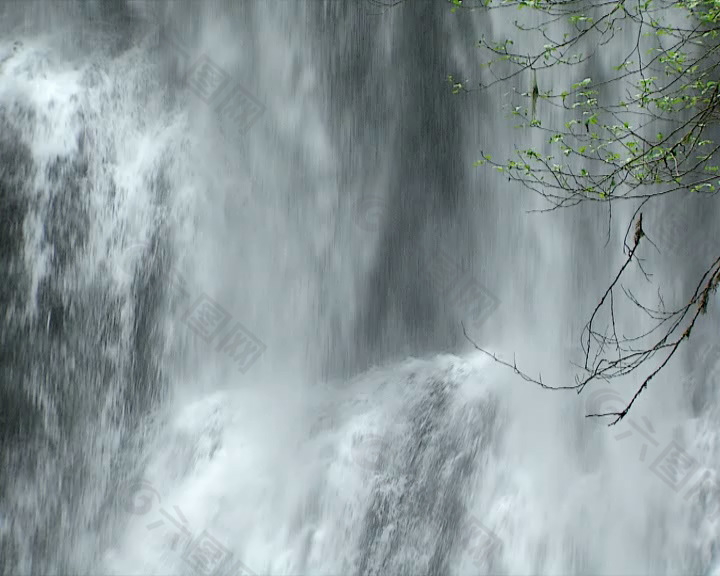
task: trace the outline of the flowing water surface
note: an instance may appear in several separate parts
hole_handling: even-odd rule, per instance
[[[479,93],[452,95],[446,76],[484,78],[476,42],[483,35],[538,47],[513,29],[511,13],[452,11],[445,1],[417,0],[386,9],[365,1],[284,0],[217,2],[27,1],[0,4],[0,574],[14,575],[427,574],[710,574],[715,572],[720,512],[715,470],[720,461],[717,362],[717,313],[710,309],[700,338],[652,384],[627,419],[613,428],[584,414],[621,405],[636,390],[637,377],[613,386],[596,383],[581,394],[543,391],[477,351],[463,334],[462,321],[474,342],[558,386],[573,383],[581,328],[623,260],[622,241],[635,207],[582,207],[532,214],[543,203],[499,174],[472,166],[484,149],[500,156],[515,144],[544,146],[545,135],[514,128],[506,107],[523,104],[527,76]],[[643,253],[667,299],[680,302],[694,283],[699,265],[680,250]],[[628,32],[574,72],[550,70],[539,77],[544,88],[607,75],[634,40]],[[669,200],[645,217],[647,234],[678,211]],[[712,203],[686,207],[692,224],[718,220]],[[630,306],[617,320],[619,330],[630,333],[647,320]],[[634,272],[626,284],[638,295],[652,297],[658,287]]]

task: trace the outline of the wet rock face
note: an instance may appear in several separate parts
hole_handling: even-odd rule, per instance
[[[468,494],[474,474],[482,474],[483,465],[494,442],[498,424],[496,399],[489,396],[464,405],[458,402],[457,392],[462,382],[451,369],[442,373],[431,375],[410,375],[407,386],[415,391],[414,398],[396,421],[405,423],[398,432],[385,440],[382,451],[377,460],[377,475],[372,497],[365,516],[360,546],[359,574],[412,573],[442,574],[451,572],[451,567],[466,538]]]

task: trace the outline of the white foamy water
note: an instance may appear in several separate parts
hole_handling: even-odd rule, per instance
[[[19,156],[11,161],[32,167],[16,193],[22,214],[20,308],[8,306],[4,322],[28,341],[29,354],[7,353],[15,381],[42,419],[35,436],[27,435],[28,468],[17,464],[17,478],[1,486],[2,573],[173,574],[410,574],[713,574],[717,572],[717,411],[711,360],[693,378],[707,383],[703,410],[691,412],[683,382],[688,372],[679,361],[657,380],[623,422],[610,428],[584,414],[624,405],[641,381],[631,377],[619,387],[597,383],[582,393],[543,391],[471,347],[458,330],[462,315],[432,282],[440,248],[492,293],[498,307],[472,336],[481,345],[556,386],[572,383],[578,333],[622,258],[621,244],[631,211],[618,209],[605,247],[605,216],[589,209],[528,216],[540,200],[518,195],[502,177],[479,175],[472,163],[491,144],[509,149],[517,139],[542,148],[546,139],[511,130],[499,110],[514,98],[505,86],[476,100],[445,97],[447,72],[477,74],[472,34],[512,35],[507,17],[453,16],[444,7],[406,6],[377,15],[366,6],[279,2],[117,5],[130,24],[99,4],[34,12],[0,44],[0,112]],[[262,113],[245,134],[227,135],[228,122],[177,79],[203,56],[263,105]],[[241,369],[219,342],[238,326],[255,344],[256,355]],[[210,298],[222,322],[212,339],[193,310]],[[618,320],[618,330],[629,333],[646,321],[630,308]],[[620,58],[625,45],[618,40],[593,65],[601,69]],[[157,41],[159,23],[181,39],[175,47]],[[42,22],[47,13],[68,22],[51,34]],[[627,281],[641,296],[654,292],[639,276]],[[544,86],[566,82],[557,70],[539,77]],[[672,476],[672,455],[684,460],[685,477]]]

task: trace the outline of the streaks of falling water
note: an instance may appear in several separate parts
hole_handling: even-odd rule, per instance
[[[163,145],[149,151],[145,147],[151,133],[159,140],[172,129],[172,122],[161,110],[150,72],[132,52],[122,61],[112,59],[96,37],[68,39],[62,24],[73,25],[102,12],[100,5],[65,4],[69,11],[63,18],[61,7],[9,4],[3,5],[3,25],[8,25],[26,7],[30,17],[25,21],[22,46],[3,62],[1,97],[3,264],[3,299],[2,362],[3,524],[1,529],[3,574],[66,573],[91,567],[104,520],[110,516],[106,504],[113,483],[133,473],[133,465],[122,452],[140,442],[142,417],[163,398],[169,369],[163,317],[166,305],[164,277],[172,259],[171,231],[163,228],[163,213],[174,210],[163,189],[169,185],[181,189],[176,180],[184,175],[162,157]],[[130,283],[115,271],[125,246],[134,235],[142,235],[151,247]],[[54,13],[60,32],[47,38],[35,26],[48,12]]]
[[[377,14],[367,4],[312,2],[88,2],[3,4],[3,32],[11,32],[0,57],[0,262],[8,280],[0,286],[3,311],[0,354],[2,458],[0,529],[1,573],[206,573],[218,563],[263,573],[642,573],[703,572],[712,562],[713,525],[697,504],[712,500],[712,484],[702,484],[701,499],[673,498],[631,448],[584,420],[575,399],[529,389],[474,355],[432,357],[443,350],[462,351],[457,283],[479,282],[493,308],[472,336],[496,350],[517,352],[526,363],[567,379],[565,340],[617,262],[603,244],[603,220],[589,210],[530,219],[522,211],[536,204],[511,193],[504,180],[478,176],[470,164],[490,142],[507,147],[514,141],[499,113],[507,95],[492,91],[481,100],[452,98],[444,84],[447,73],[474,73],[473,39],[484,32],[507,36],[510,23],[496,17],[453,15],[443,3],[419,2]],[[191,303],[176,293],[176,271],[187,281],[181,293],[209,296],[267,347],[245,373],[181,321]],[[203,55],[265,111],[241,139],[228,138],[215,107],[198,98],[180,80]],[[711,379],[703,372],[704,392],[695,394],[694,454],[708,468],[716,461]],[[684,419],[669,381],[637,416],[659,415],[652,428],[659,438]],[[216,555],[198,566],[198,545],[215,546]],[[601,392],[592,401],[617,400],[616,393]]]

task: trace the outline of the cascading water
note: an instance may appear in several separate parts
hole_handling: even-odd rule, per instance
[[[557,384],[571,380],[574,339],[622,259],[621,242],[632,211],[617,210],[607,246],[605,215],[589,207],[538,215],[525,213],[541,203],[512,191],[509,182],[471,167],[481,150],[507,148],[530,133],[514,133],[501,113],[510,85],[469,98],[450,94],[447,74],[480,75],[474,43],[482,35],[513,36],[512,23],[484,12],[453,14],[446,2],[417,2],[384,10],[371,2],[88,2],[5,2],[0,13],[0,326],[0,574],[158,574],[707,574],[717,570],[717,417],[712,360],[673,365],[633,409],[632,418],[611,429],[583,415],[627,398],[638,382],[619,390],[597,385],[580,395],[542,391],[475,351],[465,339],[459,322],[482,317],[469,331],[474,341]],[[219,87],[252,103],[253,117],[243,134],[233,132],[220,97],[210,100],[203,89]],[[695,264],[648,255],[655,272],[684,295]],[[693,475],[679,486],[663,475],[662,451],[680,445],[694,461]],[[620,40],[577,75],[594,76],[624,57]],[[643,320],[629,312],[617,324],[627,330]],[[204,61],[208,75],[187,87]],[[566,83],[551,70],[539,82]],[[688,372],[695,378],[692,390],[681,385]],[[705,326],[718,326],[713,309]]]

